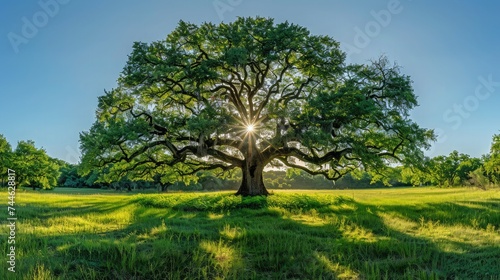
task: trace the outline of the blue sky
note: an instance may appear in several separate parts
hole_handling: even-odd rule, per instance
[[[45,149],[49,155],[71,162],[78,162],[79,133],[89,129],[94,120],[98,96],[102,95],[104,90],[113,88],[135,41],[149,42],[162,39],[173,30],[180,19],[194,23],[232,21],[238,16],[262,16],[275,18],[276,22],[289,21],[306,27],[314,34],[329,35],[341,43],[341,48],[349,54],[349,62],[363,63],[383,55],[402,66],[402,72],[411,76],[421,105],[412,112],[412,118],[423,127],[436,129],[440,137],[427,154],[433,156],[450,153],[453,149],[477,157],[488,152],[493,134],[500,133],[500,33],[499,4],[495,1],[445,1],[401,0],[360,1],[210,0],[170,1],[162,0],[137,1],[127,0],[90,1],[72,0],[4,0],[0,5],[0,66],[0,131],[14,147],[21,140],[34,140],[37,146]]]

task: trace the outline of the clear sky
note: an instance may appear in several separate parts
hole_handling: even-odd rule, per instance
[[[104,90],[113,88],[135,41],[149,42],[162,39],[173,30],[180,19],[194,23],[232,21],[238,16],[261,16],[275,18],[276,22],[289,21],[306,27],[314,34],[330,35],[341,43],[341,48],[349,54],[348,62],[363,63],[383,55],[402,66],[402,72],[411,76],[420,105],[412,114],[412,118],[423,127],[436,129],[440,137],[427,154],[431,156],[447,154],[454,150],[477,157],[488,152],[493,134],[500,132],[500,20],[500,1],[439,1],[407,0],[353,1],[234,0],[200,0],[178,1],[156,0],[137,1],[127,0],[88,1],[76,0],[3,0],[0,5],[0,131],[14,148],[19,140],[34,140],[37,147],[43,147],[50,156],[76,163],[79,156],[79,133],[89,129],[94,121],[97,98]]]

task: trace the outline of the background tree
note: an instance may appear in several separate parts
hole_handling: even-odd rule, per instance
[[[50,158],[43,149],[37,149],[34,142],[30,140],[26,141],[20,141],[13,153],[12,163],[16,172],[18,183],[19,186],[47,189],[51,189],[55,187],[60,174],[59,171],[59,167],[56,160]]]
[[[457,171],[458,183],[462,185],[468,182],[471,178],[473,172],[483,167],[483,161],[479,158],[470,157],[469,155],[465,155],[465,159],[461,161]]]
[[[9,168],[14,168],[11,164],[12,156],[12,150],[11,146],[5,137],[1,134],[0,135],[0,170],[2,178],[2,186],[4,186],[4,178],[6,178],[7,170]]]
[[[84,168],[88,173],[93,167],[108,168],[112,173],[143,177],[145,172],[166,172],[165,167],[185,178],[202,170],[242,170],[242,181],[237,194],[258,195],[267,194],[262,175],[265,166],[272,164],[301,169],[311,174],[321,174],[330,179],[336,180],[354,169],[373,170],[382,174],[388,165],[397,161],[406,162],[417,161],[423,157],[422,151],[433,137],[433,132],[421,128],[409,119],[409,111],[418,104],[409,77],[401,74],[397,66],[390,65],[387,59],[382,58],[367,65],[346,65],[344,54],[335,40],[326,36],[311,35],[307,29],[287,22],[276,25],[272,19],[258,18],[239,18],[234,23],[215,25],[207,22],[199,26],[181,21],[176,29],[164,40],[151,43],[134,43],[132,52],[118,82],[118,87],[99,98],[96,122],[89,131],[80,134]]]
[[[401,174],[401,179],[403,183],[410,184],[413,186],[420,186],[427,185],[431,184],[432,180],[432,176],[430,175],[431,171],[430,172],[431,162],[431,158],[425,157],[423,161],[419,165],[409,166],[404,165]]]
[[[475,170],[469,173],[470,178],[467,183],[470,185],[475,186],[482,189],[486,189],[487,186],[491,184],[491,182],[486,171],[485,170],[484,165],[481,166]]]
[[[492,182],[496,184],[500,184],[500,134],[495,134],[492,140],[492,144],[490,149],[490,153],[485,161],[484,166],[486,172],[490,178]]]
[[[73,164],[64,164],[64,165],[60,167],[60,173],[61,173],[58,179],[58,186],[65,187],[85,187],[89,186],[86,183],[86,178],[83,177],[78,174],[78,166]],[[87,175],[91,177],[91,174]]]
[[[440,186],[450,186],[463,184],[470,178],[469,174],[473,171],[479,168],[482,164],[481,160],[477,158],[472,158],[468,155],[460,153],[457,151],[453,151],[447,156],[437,156],[431,159],[427,164],[427,171],[432,182]]]

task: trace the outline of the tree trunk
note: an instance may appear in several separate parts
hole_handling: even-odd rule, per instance
[[[265,195],[269,194],[267,190],[264,185],[263,178],[263,170],[265,166],[262,156],[259,151],[256,144],[256,138],[252,131],[249,131],[245,137],[245,141],[244,150],[246,150],[245,159],[241,168],[242,170],[242,182],[236,195],[248,196]]]
[[[246,160],[242,168],[242,182],[236,195],[248,196],[265,195],[269,194],[267,190],[264,185],[263,178],[263,171],[264,167],[263,163],[256,160]]]

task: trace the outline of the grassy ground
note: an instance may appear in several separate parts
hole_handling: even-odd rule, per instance
[[[486,191],[470,189],[399,188],[395,189],[324,191],[275,191],[274,196],[243,199],[228,193],[131,194],[88,190],[86,194],[77,194],[67,190],[48,192],[18,191],[15,206],[18,218],[16,232],[16,273],[7,272],[6,256],[9,252],[7,242],[8,228],[4,225],[0,231],[1,257],[0,279],[348,279],[500,279],[500,190],[496,189]],[[0,217],[6,224],[7,208],[6,194],[3,190],[0,202]]]

